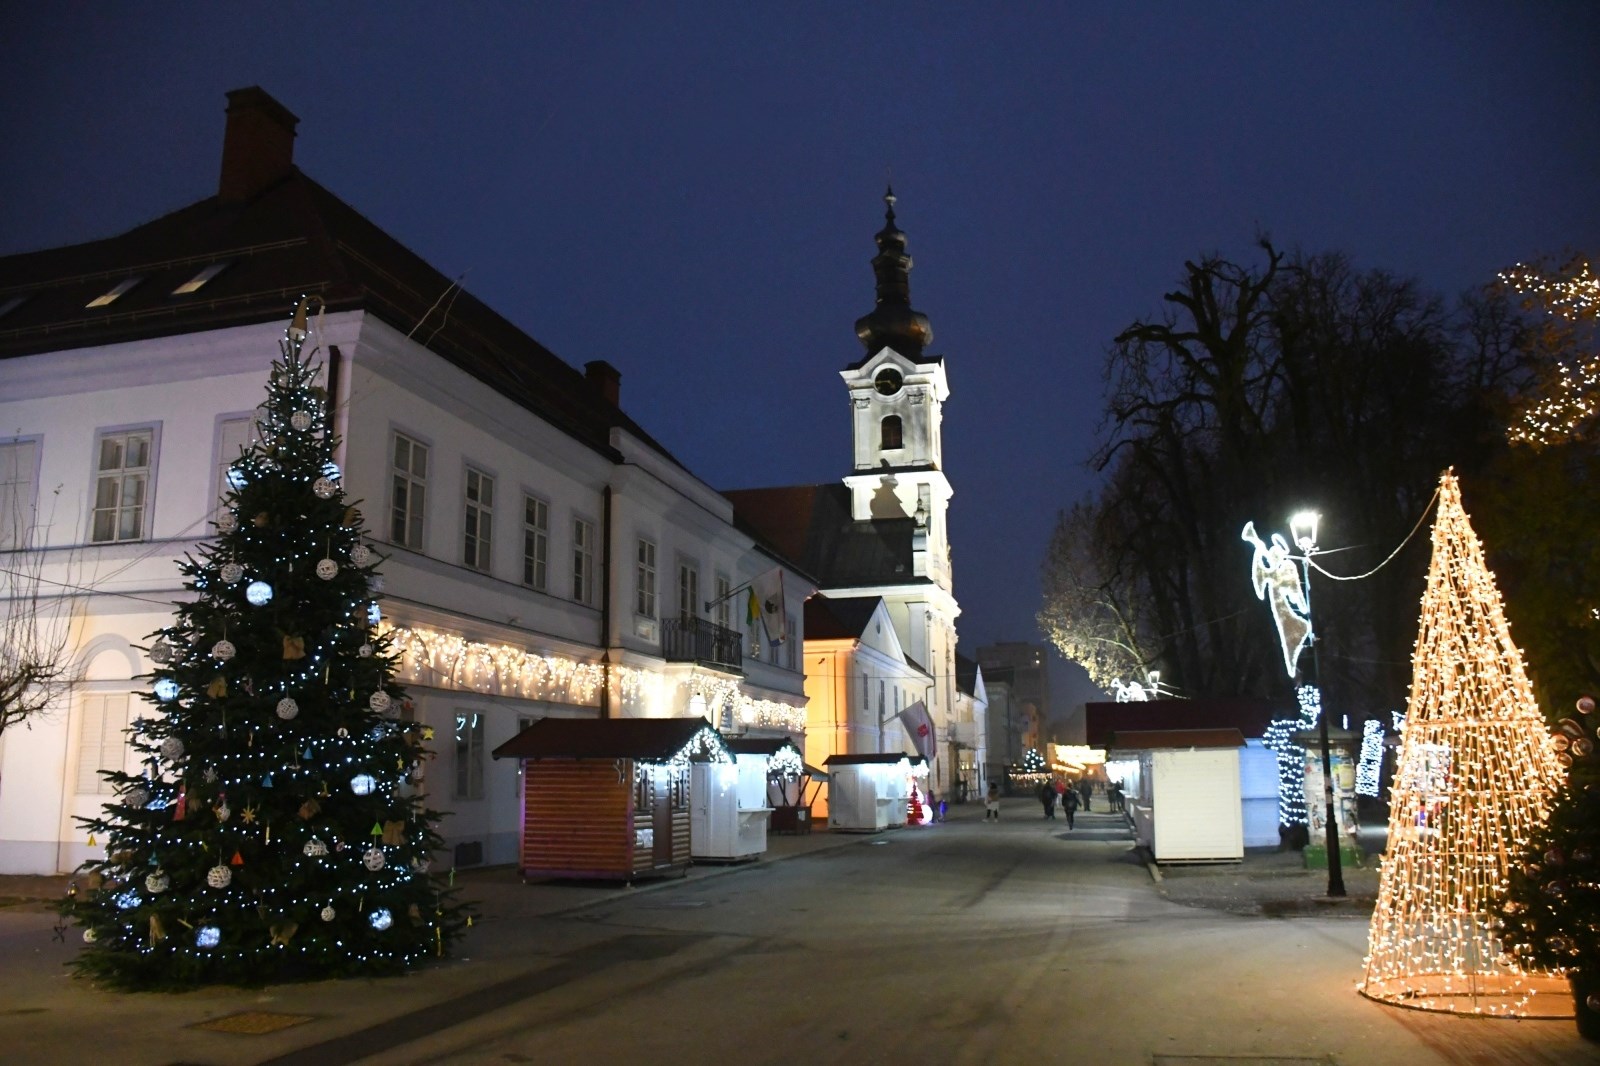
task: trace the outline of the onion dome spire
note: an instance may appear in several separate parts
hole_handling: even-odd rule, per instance
[[[931,343],[933,334],[928,318],[910,307],[909,272],[913,264],[907,249],[907,236],[895,225],[894,205],[897,200],[890,185],[885,192],[886,225],[874,236],[879,252],[871,261],[876,282],[876,306],[871,312],[856,321],[856,333],[870,356],[886,346],[910,358],[919,358],[925,345]]]

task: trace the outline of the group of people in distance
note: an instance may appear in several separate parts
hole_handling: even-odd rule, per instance
[[[1071,783],[1061,776],[1044,780],[1039,786],[1038,797],[1043,806],[1043,818],[1055,820],[1058,805],[1069,829],[1074,828],[1076,812],[1081,808],[1084,812],[1091,812],[1095,783],[1087,777]],[[999,820],[1000,787],[997,782],[990,782],[985,799],[985,820]],[[1113,814],[1125,810],[1125,799],[1120,784],[1113,782],[1106,787],[1105,794],[1109,809]]]

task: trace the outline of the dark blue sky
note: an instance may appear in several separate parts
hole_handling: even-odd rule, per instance
[[[1105,346],[1132,319],[1157,313],[1184,260],[1211,251],[1246,257],[1258,231],[1287,247],[1339,251],[1453,294],[1521,258],[1600,247],[1600,8],[1591,4],[1226,4],[332,3],[7,5],[7,60],[0,71],[0,254],[103,237],[215,192],[226,90],[258,83],[301,117],[296,159],[303,169],[573,364],[604,357],[623,371],[623,405],[698,475],[720,488],[830,480],[849,472],[848,412],[838,370],[861,355],[852,322],[872,306],[871,254],[890,168],[914,259],[913,304],[930,316],[951,383],[946,442],[962,644],[1036,638],[1037,570],[1056,510],[1090,491]]]

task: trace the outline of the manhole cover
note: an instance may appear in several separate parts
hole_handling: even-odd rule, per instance
[[[1154,1066],[1337,1066],[1330,1056],[1307,1057],[1303,1056],[1241,1055],[1181,1055],[1155,1054],[1152,1059]]]
[[[282,1030],[314,1020],[315,1016],[309,1015],[259,1011],[246,1011],[219,1017],[193,1024],[188,1028],[212,1031],[251,1035],[262,1035]]]

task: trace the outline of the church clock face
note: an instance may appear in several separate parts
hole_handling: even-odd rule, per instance
[[[885,367],[876,374],[874,381],[874,386],[879,395],[891,396],[897,393],[902,387],[902,377],[898,370],[891,367]]]

